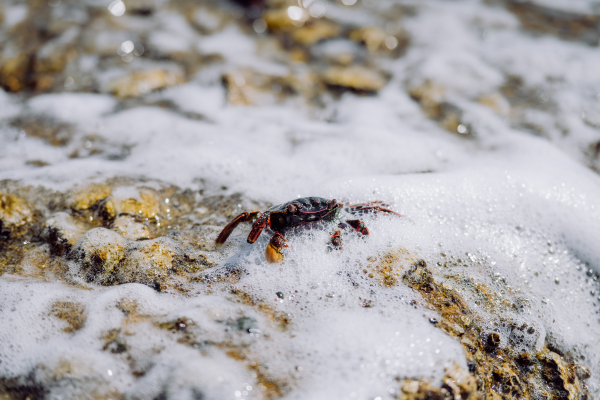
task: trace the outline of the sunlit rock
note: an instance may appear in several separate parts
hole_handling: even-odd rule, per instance
[[[349,37],[352,40],[364,44],[367,49],[370,53],[382,52],[387,53],[393,52],[398,53],[405,49],[409,40],[407,34],[402,31],[393,35],[378,27],[361,27],[350,32]]]
[[[510,103],[499,93],[491,93],[482,96],[478,98],[478,102],[483,105],[491,109],[501,116],[505,117],[509,116],[511,108],[510,107]]]
[[[110,284],[113,280],[112,274],[121,261],[125,256],[130,241],[124,238],[116,232],[103,228],[95,228],[86,232],[84,236],[78,241],[69,256],[73,260],[81,267],[81,276],[87,280],[96,282],[102,284]]]
[[[121,214],[126,214],[138,216],[145,218],[153,218],[161,213],[161,200],[158,194],[152,189],[121,186],[113,189],[111,194],[102,205],[102,210],[110,217],[115,217]]]
[[[0,192],[0,220],[5,227],[18,227],[32,221],[33,213],[31,208],[24,200],[12,194]]]
[[[398,285],[402,280],[402,276],[417,260],[417,256],[404,249],[397,249],[399,250],[378,256],[370,256],[368,259],[369,263],[362,273],[368,274],[369,277],[377,279],[380,283],[388,287]]]
[[[450,399],[479,400],[481,397],[477,390],[477,381],[470,373],[456,364],[454,367],[446,369],[446,375],[443,379],[444,384],[442,388],[437,388],[429,382],[421,380],[412,380],[408,379],[403,381],[400,386],[400,400],[409,400]]]
[[[297,89],[300,84],[294,77],[286,76],[277,76],[265,74],[248,69],[240,69],[223,74],[223,79],[227,92],[227,103],[234,105],[264,105],[273,104],[297,93]]]
[[[291,32],[291,36],[299,43],[306,46],[312,45],[322,40],[334,38],[341,33],[341,27],[331,22],[320,19],[312,22],[296,29]]]
[[[295,20],[291,18],[288,12],[288,6],[283,8],[273,8],[268,10],[262,14],[262,18],[266,23],[269,29],[275,32],[288,32],[294,30],[298,25],[302,26],[300,25],[299,20]]]
[[[600,23],[600,15],[597,13],[586,13],[569,11],[561,7],[554,8],[552,2],[547,2],[548,6],[541,2],[523,2],[512,0],[505,0],[501,2],[513,13],[518,17],[524,29],[539,33],[554,35],[567,40],[579,41],[594,46],[598,45],[600,38],[598,27]]]
[[[84,306],[80,303],[69,301],[57,301],[52,304],[50,312],[51,315],[66,322],[68,324],[62,330],[65,332],[72,333],[82,329],[85,325],[87,318],[87,314]]]
[[[57,38],[53,39],[48,42],[37,52],[37,56],[35,60],[34,69],[35,73],[40,74],[40,78],[38,79],[36,84],[38,88],[43,90],[48,89],[59,80],[60,87],[64,86],[64,77],[53,76],[55,74],[63,71],[68,63],[77,58],[78,54],[75,48],[76,41],[81,33],[81,29],[77,27],[72,27]]]
[[[63,255],[69,252],[80,238],[85,234],[89,227],[73,218],[72,216],[64,212],[59,212],[54,214],[48,219],[46,221],[44,225],[43,237],[49,242],[55,253]]]
[[[120,283],[135,282],[149,284],[167,277],[169,273],[173,269],[173,265],[177,256],[182,257],[183,253],[176,243],[165,237],[140,242],[134,245],[130,248],[116,272],[116,278]]]
[[[445,88],[442,86],[431,81],[427,81],[420,85],[410,87],[408,91],[411,97],[415,100],[419,102],[425,115],[430,118],[438,118],[440,114],[440,109],[439,111],[440,104],[445,98]]]
[[[131,240],[150,239],[150,231],[147,225],[137,222],[135,218],[129,215],[119,215],[115,220],[112,226],[112,229],[120,234],[124,237]]]
[[[429,118],[437,121],[441,127],[452,133],[465,137],[473,137],[475,132],[470,123],[465,120],[463,110],[452,103],[446,100],[446,88],[434,82],[427,80],[421,85],[414,86],[409,88],[409,93],[411,97],[419,103],[424,114]]]
[[[161,89],[183,83],[185,79],[184,75],[180,72],[175,70],[152,69],[146,70],[139,70],[131,72],[124,76],[115,79],[107,84],[107,90],[119,97],[139,97],[157,89]]]
[[[323,82],[328,85],[367,92],[378,92],[386,83],[386,79],[381,73],[375,70],[360,66],[351,66],[349,67],[331,67],[323,72],[321,76]]]
[[[111,186],[101,183],[90,183],[73,189],[72,193],[69,197],[70,205],[74,210],[86,210],[96,205],[111,194],[112,190]]]

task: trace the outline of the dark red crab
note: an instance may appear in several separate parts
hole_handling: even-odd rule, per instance
[[[291,232],[322,227],[328,222],[336,222],[342,210],[350,215],[357,215],[383,212],[400,216],[400,215],[389,209],[389,205],[377,201],[369,203],[357,204],[345,207],[334,200],[330,200],[318,197],[305,197],[272,207],[265,211],[243,212],[233,219],[222,231],[216,239],[216,246],[223,245],[234,229],[242,222],[248,222],[256,220],[247,239],[248,243],[254,243],[266,227],[272,235],[270,242],[265,251],[265,257],[268,262],[275,263],[281,262],[284,257],[281,249],[288,246],[285,239],[285,235]],[[369,235],[368,230],[363,222],[357,219],[340,221],[337,226],[341,229],[352,230],[364,235]],[[330,245],[336,248],[341,248],[341,239],[339,228],[331,236]]]

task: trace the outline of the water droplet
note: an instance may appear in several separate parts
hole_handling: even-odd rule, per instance
[[[115,16],[121,16],[125,13],[126,9],[125,4],[120,0],[115,0],[108,6],[108,10]]]
[[[387,36],[385,39],[385,44],[387,48],[391,50],[395,49],[398,45],[398,40],[393,36]]]
[[[258,19],[253,22],[253,28],[256,33],[260,34],[264,33],[267,29],[267,25],[265,21],[262,19]]]

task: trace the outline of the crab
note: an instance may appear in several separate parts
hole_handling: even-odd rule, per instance
[[[389,205],[379,201],[352,205],[345,207],[334,199],[330,200],[319,197],[303,197],[272,207],[265,211],[243,212],[234,218],[221,232],[215,241],[217,246],[223,245],[236,227],[243,222],[254,222],[246,242],[251,244],[255,242],[266,228],[272,235],[270,241],[265,251],[265,259],[271,263],[280,263],[284,259],[283,247],[289,247],[286,242],[285,235],[289,233],[309,229],[324,227],[325,223],[338,222],[337,229],[332,235],[329,242],[330,248],[341,249],[341,241],[340,229],[354,231],[361,235],[369,235],[368,229],[360,219],[340,220],[340,214],[343,210],[348,215],[360,215],[370,213],[385,213],[401,217],[401,215],[389,209]]]

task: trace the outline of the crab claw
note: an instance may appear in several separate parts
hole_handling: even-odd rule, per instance
[[[285,239],[281,233],[276,232],[272,237],[265,251],[265,257],[268,263],[279,263],[283,261],[284,257],[282,251],[283,247],[290,247],[286,243]]]

